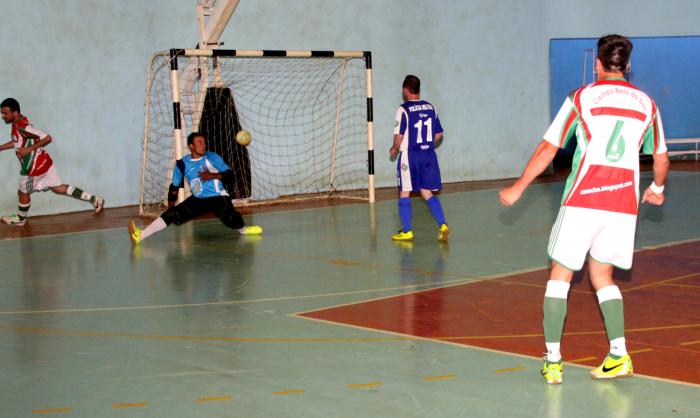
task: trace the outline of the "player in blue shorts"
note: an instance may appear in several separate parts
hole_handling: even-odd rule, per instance
[[[179,225],[201,214],[208,213],[214,213],[228,227],[236,230],[245,235],[257,235],[262,233],[262,227],[255,225],[245,227],[242,216],[235,209],[229,196],[222,182],[230,182],[233,176],[233,172],[218,154],[207,151],[206,139],[204,135],[197,132],[192,132],[187,139],[190,154],[177,161],[173,172],[172,183],[169,188],[168,199],[169,209],[144,229],[137,228],[132,220],[129,221],[128,228],[131,240],[134,245],[138,244],[149,236],[165,228],[172,223]],[[179,189],[183,186],[185,180],[189,185],[192,195],[179,204],[175,205]]]
[[[403,82],[402,91],[404,103],[398,107],[396,114],[393,145],[390,150],[391,159],[397,157],[397,174],[399,190],[398,209],[403,229],[391,237],[394,241],[409,241],[413,239],[411,220],[412,216],[410,198],[410,192],[419,192],[426,202],[439,227],[438,240],[448,241],[449,231],[439,199],[431,193],[442,188],[440,172],[435,147],[443,140],[443,129],[434,106],[428,102],[420,99],[420,79],[413,75],[407,75]]]

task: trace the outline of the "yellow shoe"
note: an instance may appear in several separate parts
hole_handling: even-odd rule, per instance
[[[141,240],[141,234],[142,230],[136,227],[136,226],[133,220],[129,220],[128,225],[128,227],[129,235],[133,245],[138,245]]]
[[[629,355],[619,356],[615,356],[609,353],[600,366],[591,371],[591,377],[595,379],[610,379],[622,377],[629,377],[633,376],[633,368],[630,356]]]
[[[439,229],[438,240],[441,241],[448,241],[449,237],[449,229],[447,225],[446,224],[442,224]]]
[[[396,234],[392,235],[392,240],[399,241],[411,241],[413,238],[413,233],[412,231],[404,232],[401,230]]]
[[[241,233],[244,235],[259,235],[263,233],[263,230],[261,226],[257,225],[250,225],[252,226],[248,226],[244,227]]]
[[[557,362],[551,362],[545,359],[543,367],[541,371],[541,374],[548,384],[561,384],[563,380],[563,365],[561,361]]]

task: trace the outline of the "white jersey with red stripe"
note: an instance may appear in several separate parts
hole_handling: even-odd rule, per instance
[[[639,196],[639,150],[647,154],[658,154],[667,152],[660,114],[655,103],[647,94],[623,79],[605,79],[575,90],[565,101],[543,138],[555,146],[563,148],[575,132],[577,147],[573,158],[572,171],[567,180],[561,206],[581,207],[637,215]]]
[[[30,147],[42,139],[46,138],[49,134],[39,129],[34,127],[25,116],[21,116],[20,119],[12,124],[12,138],[14,147],[16,152],[23,148]],[[23,157],[17,154],[20,164],[20,174],[27,176],[38,176],[47,172],[51,167],[53,163],[50,156],[44,147],[40,147]]]

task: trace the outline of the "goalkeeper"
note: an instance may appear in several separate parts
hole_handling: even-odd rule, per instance
[[[179,225],[199,215],[206,213],[214,213],[227,227],[238,230],[242,235],[257,235],[262,233],[262,227],[255,225],[245,227],[243,217],[236,211],[222,182],[227,183],[231,181],[234,173],[218,154],[207,151],[206,137],[201,133],[193,132],[186,138],[190,154],[184,157],[176,162],[168,195],[168,208],[163,214],[144,229],[137,228],[131,219],[128,224],[130,239],[135,246],[151,235],[165,228],[172,223]],[[175,205],[179,189],[183,186],[185,179],[189,185],[192,195],[179,204]]]

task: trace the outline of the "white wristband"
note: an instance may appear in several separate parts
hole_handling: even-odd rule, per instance
[[[659,186],[654,183],[653,180],[649,187],[652,192],[656,194],[662,194],[665,188],[665,186]]]

